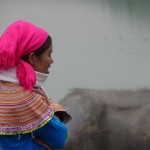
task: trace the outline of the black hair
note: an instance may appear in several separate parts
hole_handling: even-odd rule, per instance
[[[44,54],[44,51],[48,49],[52,42],[52,40],[50,36],[48,35],[47,39],[46,40],[41,47],[34,51],[34,53],[36,56],[40,56],[43,52]]]
[[[38,48],[38,49],[34,51],[34,53],[37,57],[44,53],[50,46],[52,44],[52,40],[50,36],[48,35],[47,39],[46,40],[42,45],[42,46]],[[28,59],[30,54],[27,55],[22,57],[23,60],[28,61]]]

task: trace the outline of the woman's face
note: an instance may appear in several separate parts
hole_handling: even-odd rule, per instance
[[[51,55],[52,53],[52,48],[53,50],[52,45],[51,43],[51,46],[43,53],[39,56],[34,55],[33,60],[33,64],[32,65],[35,71],[36,71],[47,74],[49,73],[49,67],[50,69],[52,62],[53,64],[53,60]]]

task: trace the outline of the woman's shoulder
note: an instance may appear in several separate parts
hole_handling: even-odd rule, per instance
[[[26,90],[18,84],[7,82],[0,81],[0,110],[2,110],[0,113],[0,121],[1,119],[0,128],[0,134],[10,134],[27,133],[33,131],[46,124],[53,116],[53,110],[51,106],[46,103],[47,102],[43,100],[41,95],[35,92],[31,92],[30,90]]]
[[[23,96],[28,95],[28,96],[31,95],[35,95],[39,97],[41,97],[41,94],[38,93],[34,91],[31,92],[29,89],[25,90],[23,86],[22,86],[18,83],[11,82],[7,81],[0,81],[0,94],[6,95],[7,98],[7,94],[15,96],[16,94],[16,96],[21,95],[25,95]]]
[[[21,86],[17,83],[5,81],[0,81],[0,94],[11,94],[21,92],[23,92],[23,87]]]

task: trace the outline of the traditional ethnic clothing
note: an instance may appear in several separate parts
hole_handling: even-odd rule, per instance
[[[48,144],[52,147],[56,149],[60,149],[60,148],[64,147],[64,146],[66,142],[67,129],[66,125],[62,123],[54,116],[45,126],[33,132],[33,136],[35,137],[39,137],[45,141],[48,141]],[[3,150],[47,150],[44,145],[43,142],[41,145],[35,142],[31,135],[31,133],[26,133],[28,134],[12,135],[0,135],[0,149]]]
[[[11,135],[9,134],[28,133],[39,128],[48,122],[53,116],[53,109],[50,104],[48,106],[46,99],[45,101],[41,98],[42,96],[41,95],[34,92],[30,92],[29,90],[24,91],[22,87],[18,84],[10,82],[6,82],[0,81],[0,134]]]
[[[21,20],[14,23],[8,27],[0,39],[0,149],[3,150],[45,150],[44,146],[40,145],[34,141],[34,136],[40,138],[53,148],[62,148],[65,144],[68,133],[66,125],[61,122],[66,122],[72,117],[61,107],[56,103],[51,101],[49,102],[47,98],[43,99],[43,96],[37,93],[32,91],[35,86],[41,88],[40,84],[44,82],[46,75],[41,73],[35,72],[32,66],[26,62],[22,60],[22,57],[27,55],[39,49],[41,50],[45,48],[47,49],[48,44],[47,40],[49,36],[47,32],[40,28],[32,24]],[[59,112],[56,116],[60,117],[60,121],[53,115],[58,112]],[[47,43],[43,46],[45,42]],[[44,77],[42,80],[42,75]]]
[[[32,90],[33,87],[36,81],[36,79],[33,67],[29,64],[21,59],[22,57],[27,55],[35,51],[42,46],[42,45],[46,40],[48,37],[48,33],[44,30],[30,23],[25,21],[20,20],[11,24],[6,30],[3,34],[0,39],[0,69],[8,70],[8,69],[16,67],[16,75],[19,81],[20,85],[21,85],[26,88]]]

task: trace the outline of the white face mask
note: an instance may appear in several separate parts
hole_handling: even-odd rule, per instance
[[[36,82],[35,87],[39,87],[43,86],[43,85],[47,79],[49,75],[50,74],[46,74],[39,72],[35,71],[36,77]]]

